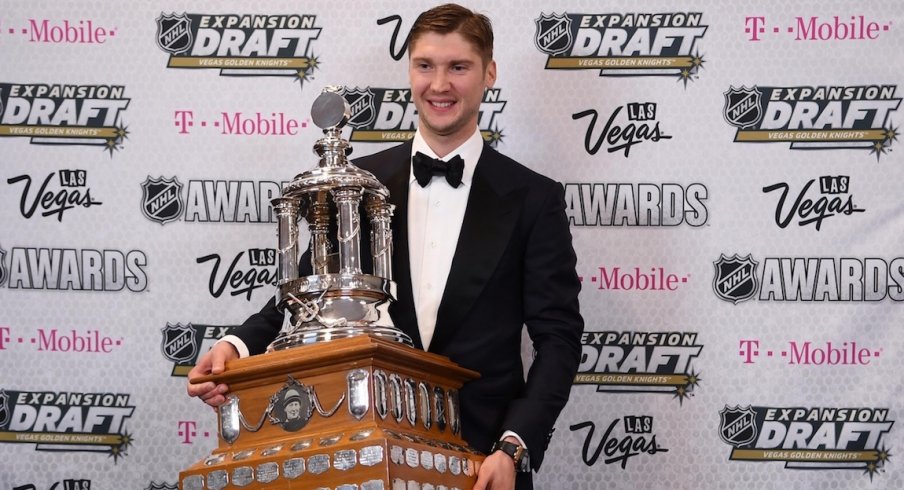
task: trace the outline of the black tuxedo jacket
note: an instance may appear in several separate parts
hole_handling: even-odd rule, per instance
[[[580,358],[583,321],[577,304],[580,284],[575,271],[576,261],[565,211],[562,186],[486,146],[475,169],[463,223],[429,349],[481,374],[481,378],[467,383],[460,391],[463,439],[486,454],[505,429],[516,432],[526,443],[534,470],[541,464],[555,421],[567,401]],[[412,146],[409,142],[354,161],[356,165],[373,173],[390,191],[390,202],[396,206],[392,223],[394,251],[393,266],[399,297],[389,308],[395,325],[410,336],[418,348],[422,348],[412,296],[408,249],[407,217],[408,189]],[[233,332],[245,342],[252,354],[262,352],[279,331],[283,316],[271,302]],[[521,358],[521,331],[526,324],[536,354],[525,382]],[[301,260],[301,275],[311,274],[308,254]],[[362,244],[361,251],[371,249]],[[371,257],[362,257],[363,264]]]

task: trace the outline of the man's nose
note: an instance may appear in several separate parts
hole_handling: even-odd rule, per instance
[[[431,81],[431,89],[436,92],[443,92],[448,90],[449,86],[449,78],[444,70],[437,70],[433,77]]]

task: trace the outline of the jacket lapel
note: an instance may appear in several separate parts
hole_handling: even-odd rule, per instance
[[[475,171],[460,234],[437,316],[437,322],[429,350],[438,353],[454,335],[488,282],[508,244],[512,232],[519,216],[522,193],[512,190],[504,173],[497,166],[498,152],[485,145]]]
[[[390,201],[395,207],[392,220],[393,240],[393,279],[397,286],[396,300],[389,306],[395,325],[411,337],[416,348],[422,349],[423,345],[420,337],[413,300],[408,247],[408,228],[407,224],[408,212],[408,186],[410,175],[411,141],[397,147],[398,153],[393,154],[384,164],[392,168],[391,172],[383,181],[390,193]]]

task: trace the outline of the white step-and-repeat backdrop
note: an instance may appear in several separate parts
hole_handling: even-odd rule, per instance
[[[586,323],[581,367],[535,483],[539,488],[899,489],[904,487],[903,384],[904,217],[901,97],[904,15],[899,1],[527,1],[472,4],[495,22],[499,83],[485,95],[479,126],[496,148],[564,184],[582,282],[581,304]],[[12,1],[0,13],[0,488],[23,490],[173,489],[179,470],[207,455],[217,442],[214,413],[185,394],[185,374],[202,352],[273,294],[275,226],[269,203],[284,182],[317,163],[311,149],[320,132],[310,121],[309,107],[324,85],[344,85],[355,113],[346,135],[361,156],[410,138],[417,118],[407,87],[407,34],[416,15],[431,4],[408,2]]]

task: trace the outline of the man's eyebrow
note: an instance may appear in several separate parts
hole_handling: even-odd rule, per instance
[[[475,61],[467,58],[463,58],[461,59],[453,59],[448,61],[448,64],[453,65],[471,65],[475,64]],[[429,57],[423,56],[416,56],[409,59],[413,62],[425,62],[433,64],[437,64],[435,60]]]

